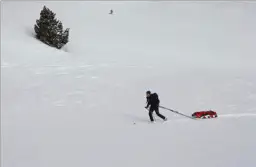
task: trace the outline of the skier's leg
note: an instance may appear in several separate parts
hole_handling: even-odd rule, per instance
[[[153,122],[154,121],[153,116],[153,111],[154,111],[150,106],[149,112],[149,116],[151,121]]]
[[[155,111],[157,115],[158,116],[164,120],[166,119],[164,115],[163,117],[163,115],[159,113],[159,108],[157,107],[156,106]]]

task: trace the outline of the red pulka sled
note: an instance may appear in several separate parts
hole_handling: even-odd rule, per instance
[[[195,118],[204,119],[217,118],[218,116],[216,112],[214,111],[211,110],[207,111],[198,111],[192,114],[192,117]]]

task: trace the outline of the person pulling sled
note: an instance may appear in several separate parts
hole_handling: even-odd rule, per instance
[[[147,105],[145,108],[149,110],[149,117],[151,122],[154,122],[153,113],[155,110],[156,115],[163,119],[165,122],[167,119],[167,118],[161,114],[159,112],[159,107],[160,101],[158,97],[157,93],[155,93],[151,94],[151,91],[147,91],[146,93]]]
[[[111,14],[113,14],[113,10],[111,9],[109,14],[113,15]]]

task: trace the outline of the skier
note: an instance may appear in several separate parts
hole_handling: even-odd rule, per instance
[[[155,93],[151,94],[150,90],[149,92],[148,90],[146,93],[147,102],[147,106],[144,108],[148,109],[149,108],[149,113],[150,121],[153,122],[154,122],[153,116],[153,112],[155,111],[157,115],[158,116],[164,120],[166,121],[167,119],[166,117],[159,113],[159,106],[160,100],[158,99],[158,95]],[[150,108],[148,107],[150,106]]]
[[[111,9],[109,14],[113,14],[113,10]]]

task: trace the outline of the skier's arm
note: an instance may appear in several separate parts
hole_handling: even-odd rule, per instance
[[[150,104],[148,101],[146,108],[148,108]]]
[[[144,108],[148,108],[149,106],[150,105],[151,105],[150,99],[148,97],[147,100],[147,106]]]

